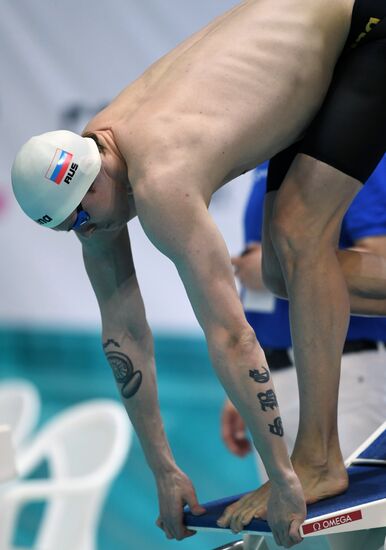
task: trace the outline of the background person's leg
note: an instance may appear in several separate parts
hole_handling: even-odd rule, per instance
[[[300,415],[299,430],[293,455],[293,462],[309,502],[343,491],[347,483],[347,476],[340,452],[337,429],[337,407],[341,356],[348,325],[350,307],[348,290],[336,254],[341,221],[346,210],[361,186],[358,181],[319,161],[304,155],[298,155],[276,197],[271,229],[271,235],[284,275],[289,301],[292,338],[300,392]]]

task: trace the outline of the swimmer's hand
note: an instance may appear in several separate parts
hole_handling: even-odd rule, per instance
[[[191,481],[183,472],[176,467],[173,471],[156,477],[160,514],[155,524],[164,531],[168,539],[175,539],[180,540],[195,535],[196,531],[187,529],[183,522],[183,508],[187,504],[194,515],[202,515],[207,510],[199,505],[195,491]]]
[[[217,522],[220,527],[228,527],[235,533],[239,533],[250,523],[253,518],[259,518],[267,520],[274,536],[277,545],[289,548],[302,541],[299,531],[300,526],[304,521],[306,514],[306,508],[302,488],[295,473],[289,478],[280,483],[268,482],[258,489],[246,495],[226,508],[224,512]]]
[[[246,249],[238,256],[232,257],[231,260],[234,270],[235,275],[243,286],[248,289],[253,291],[266,290],[262,277],[262,269],[261,265],[262,261],[262,248],[260,243],[250,243]]]
[[[299,480],[295,473],[290,482],[283,485],[271,482],[270,487],[270,494],[268,502],[267,515],[267,521],[273,533],[276,544],[289,548],[299,543],[303,540],[300,534],[300,528],[306,517],[306,506],[303,491]]]
[[[252,446],[248,437],[245,424],[240,414],[228,398],[224,404],[221,419],[221,428],[223,441],[229,450],[231,452],[237,456],[243,457],[252,451]]]

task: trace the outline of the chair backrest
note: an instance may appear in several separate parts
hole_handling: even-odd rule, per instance
[[[90,480],[89,488],[81,494],[53,499],[49,504],[37,542],[37,548],[61,550],[95,550],[97,528],[102,506],[110,484],[119,472],[127,455],[132,439],[132,427],[122,405],[110,400],[95,400],[74,407],[59,415],[47,425],[42,436],[45,457],[49,464],[54,479]]]
[[[11,431],[9,426],[0,424],[0,483],[4,483],[13,479],[17,477],[16,464],[16,459],[11,437]]]
[[[41,431],[39,437],[42,456],[50,465],[52,476],[56,478],[72,478],[95,475],[101,485],[120,466],[128,451],[132,427],[122,405],[111,400],[92,400],[73,407],[56,416],[46,424]]]
[[[31,444],[33,459],[30,465],[31,469],[42,461],[46,461],[49,467],[50,477],[46,482],[54,487],[58,482],[65,483],[69,489],[65,495],[60,493],[49,499],[39,529],[36,541],[36,548],[44,550],[95,550],[96,546],[95,542],[99,518],[105,497],[111,483],[119,472],[127,456],[132,440],[132,426],[122,405],[112,400],[92,400],[73,407],[59,414],[47,423]]]
[[[40,396],[35,386],[26,380],[22,379],[7,379],[0,382],[0,424],[5,424],[11,427],[13,445],[16,449],[25,443],[35,428],[40,414]]]

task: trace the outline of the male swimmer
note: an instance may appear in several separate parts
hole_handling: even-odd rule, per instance
[[[162,426],[157,398],[152,340],[135,274],[126,224],[136,214],[152,243],[175,263],[205,335],[213,365],[228,394],[244,418],[270,477],[270,485],[252,494],[253,508],[242,502],[227,510],[218,523],[239,532],[259,508],[265,510],[277,544],[288,547],[300,542],[299,527],[306,515],[305,500],[314,501],[343,491],[348,484],[335,427],[340,360],[349,311],[349,292],[354,313],[386,313],[385,261],[358,251],[335,255],[340,222],[347,207],[385,151],[386,7],[384,0],[250,0],[241,3],[164,56],[90,121],[81,137],[62,130],[33,138],[19,150],[11,172],[15,195],[26,214],[42,225],[59,230],[75,230],[82,244],[85,266],[99,303],[102,318],[104,350],[112,368],[123,399],[156,480],[160,510],[157,522],[169,538],[182,539],[193,534],[182,523],[182,505],[187,502],[195,513],[202,513],[190,481],[175,463]],[[239,302],[227,249],[207,210],[213,192],[227,182],[297,142],[296,155],[288,172],[275,180],[281,189],[268,192],[263,248],[266,285],[289,298],[301,403],[299,432],[291,463],[283,438],[283,425],[266,360]],[[269,405],[261,408],[255,394],[265,393]]]

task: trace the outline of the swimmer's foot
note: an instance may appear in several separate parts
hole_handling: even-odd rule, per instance
[[[346,491],[348,487],[348,476],[347,471],[342,460],[328,463],[326,466],[307,464],[292,458],[292,462],[294,469],[298,476],[301,483],[307,504],[311,504],[319,501],[342,493]]]
[[[348,487],[348,476],[342,461],[326,467],[314,467],[298,463],[293,458],[293,466],[295,471],[299,478],[304,492],[306,503],[309,504],[343,493]],[[270,484],[268,481],[260,488],[246,495],[228,507],[217,522],[220,527],[229,527],[233,532],[238,533],[254,518],[259,518],[266,519],[267,513],[267,507],[270,494]]]

